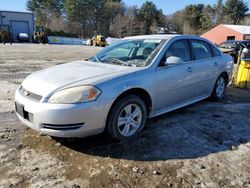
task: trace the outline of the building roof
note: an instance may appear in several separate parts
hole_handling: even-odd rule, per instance
[[[242,34],[250,34],[250,26],[240,25],[228,25],[224,24],[222,25],[233,30]]]
[[[0,8],[0,12],[4,12],[13,13],[18,13],[29,14],[33,14],[35,13],[31,12],[26,11],[28,12],[21,11],[17,11],[5,10],[1,10]]]

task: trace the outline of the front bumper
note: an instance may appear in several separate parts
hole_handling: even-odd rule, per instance
[[[20,119],[22,123],[35,130],[52,136],[59,137],[83,137],[100,133],[104,130],[108,113],[112,103],[112,100],[101,100],[87,103],[71,104],[53,104],[34,101],[25,97],[21,95],[18,88],[15,94],[15,100],[18,105],[22,105],[26,115],[21,115],[17,113],[18,118]]]

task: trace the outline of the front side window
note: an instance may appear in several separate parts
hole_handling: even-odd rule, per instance
[[[212,57],[212,53],[209,45],[207,42],[199,40],[192,40],[190,41],[193,54],[194,58],[194,60],[197,60],[210,58]]]
[[[179,40],[175,42],[169,47],[169,48],[166,53],[166,59],[171,56],[176,56],[174,57],[182,58],[180,59],[184,62],[190,61],[191,59],[190,55],[189,46],[187,40]]]
[[[165,44],[166,40],[143,39],[135,39],[133,40],[123,40],[114,44],[109,46],[110,47],[105,48],[93,57],[89,59],[90,61],[102,63],[116,64],[121,65],[139,67],[143,67],[149,65],[162,47]]]

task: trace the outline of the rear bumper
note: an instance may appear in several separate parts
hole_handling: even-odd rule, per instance
[[[106,101],[75,104],[54,104],[44,103],[33,101],[25,97],[20,94],[18,89],[15,94],[15,99],[16,103],[23,105],[25,113],[28,113],[28,116],[24,116],[24,117],[17,113],[18,118],[27,126],[35,130],[52,136],[61,137],[83,137],[100,133],[104,130],[108,113],[112,103],[112,101]]]

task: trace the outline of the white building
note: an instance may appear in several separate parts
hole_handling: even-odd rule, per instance
[[[19,33],[27,33],[29,36],[31,38],[34,31],[34,13],[28,12],[20,12],[10,11],[0,10],[0,25],[8,25],[10,29],[11,35],[12,36],[14,41],[16,42],[17,41],[17,37]]]

